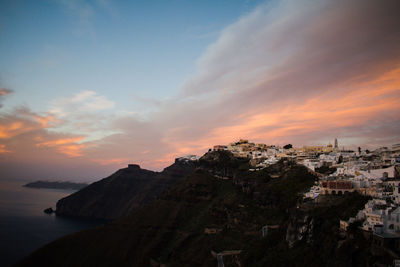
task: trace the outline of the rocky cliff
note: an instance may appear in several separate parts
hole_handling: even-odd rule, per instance
[[[246,171],[246,160],[233,158],[224,152],[211,152],[201,158],[195,170],[177,182],[155,200],[144,207],[139,208],[128,215],[104,226],[70,235],[55,241],[32,254],[21,262],[19,266],[213,266],[217,266],[217,258],[222,256],[225,266],[372,266],[376,264],[386,264],[393,259],[390,255],[383,253],[374,254],[371,250],[371,241],[365,240],[357,231],[349,232],[348,236],[342,236],[339,230],[339,220],[353,216],[356,212],[368,199],[355,193],[341,197],[337,196],[321,203],[303,203],[302,193],[307,191],[317,178],[304,167],[289,161],[281,161],[271,167],[255,172]]]
[[[140,207],[154,200],[157,196],[194,169],[194,163],[187,161],[176,161],[175,163],[161,172],[157,172],[141,169],[139,165],[131,164],[126,168],[119,170],[110,176],[92,184],[73,194],[62,199],[57,202],[56,210],[56,214],[62,216],[67,216],[91,219],[114,219],[128,214],[136,208]]]

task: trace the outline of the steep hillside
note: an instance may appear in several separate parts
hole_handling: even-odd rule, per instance
[[[178,161],[160,173],[142,169],[137,165],[131,165],[127,168],[121,169],[108,177],[92,184],[73,194],[58,201],[55,214],[63,216],[68,216],[91,219],[114,219],[127,214],[136,208],[148,203],[154,199],[161,193],[167,189],[174,183],[194,170],[194,164],[190,162]]]
[[[333,202],[335,213],[329,214],[330,205],[320,207],[323,211],[303,208],[301,193],[307,190],[314,183],[315,178],[305,167],[282,161],[272,167],[256,172],[250,172],[244,169],[245,161],[229,158],[229,155],[214,152],[202,158],[196,170],[177,183],[153,202],[114,222],[98,228],[77,233],[58,240],[42,248],[25,259],[20,266],[44,265],[73,266],[157,266],[164,263],[168,266],[215,266],[217,262],[216,255],[222,252],[225,266],[277,266],[309,266],[329,263],[328,259],[318,255],[308,248],[307,238],[290,239],[289,229],[294,232],[302,230],[304,225],[295,224],[296,219],[304,221],[304,216],[315,217],[315,231],[311,234],[314,247],[325,256],[334,253],[340,254],[330,242],[336,239],[339,217],[354,213],[365,201],[361,196],[353,195],[351,205],[340,202]],[[302,253],[306,253],[311,257],[305,261],[298,261],[297,257]],[[267,226],[267,236],[262,238],[262,226]]]

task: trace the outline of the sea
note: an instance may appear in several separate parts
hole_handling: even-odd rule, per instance
[[[22,181],[4,180],[0,180],[0,266],[11,266],[40,247],[58,238],[71,233],[97,226],[104,222],[96,221],[87,221],[56,216],[55,214],[47,214],[42,211],[45,209],[51,207],[55,209],[58,200],[69,195],[76,190],[42,189],[23,187],[27,182]]]

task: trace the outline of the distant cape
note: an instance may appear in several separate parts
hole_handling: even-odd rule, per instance
[[[34,188],[38,188],[57,189],[64,189],[79,190],[89,185],[85,183],[83,183],[65,182],[55,181],[34,181],[36,182],[31,182],[24,185],[23,186],[25,187]]]

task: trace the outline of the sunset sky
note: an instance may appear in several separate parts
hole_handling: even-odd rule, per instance
[[[169,1],[47,0],[39,1],[1,0],[0,8],[0,179],[44,179],[93,181],[106,176],[129,163],[139,163],[144,169],[161,170],[172,163],[175,157],[191,154],[201,155],[215,144],[225,144],[243,138],[268,144],[318,145],[332,143],[336,136],[341,146],[369,148],[400,143],[400,1],[396,0],[280,0],[265,1],[245,0],[194,1],[174,0]]]

